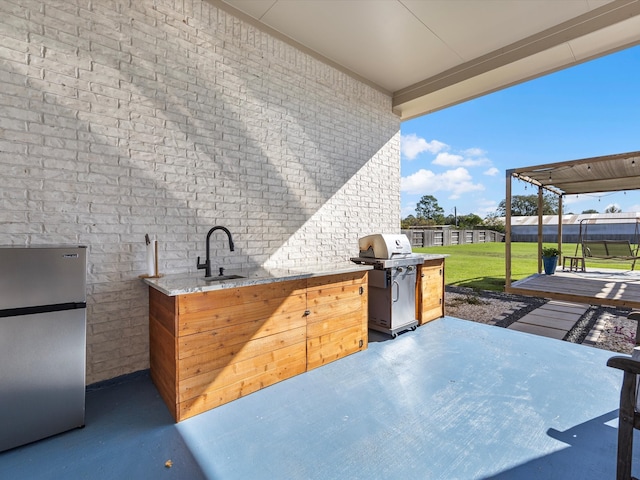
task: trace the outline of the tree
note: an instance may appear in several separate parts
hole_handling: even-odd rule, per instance
[[[604,213],[621,213],[622,211],[623,210],[616,205],[614,204],[610,204],[604,211]]]
[[[411,227],[416,227],[425,226],[429,225],[433,223],[426,219],[422,218],[417,218],[413,215],[410,215],[405,218],[401,220],[401,229],[407,229]]]
[[[463,229],[472,229],[475,227],[483,224],[483,219],[479,216],[475,214],[469,214],[467,215],[463,215],[458,217],[458,226]]]
[[[583,214],[598,214],[599,212],[597,210],[593,209],[588,209],[581,212]]]
[[[408,228],[412,226],[417,226],[418,224],[418,220],[415,216],[411,215],[410,215],[405,218],[401,220],[401,228],[404,229]]]
[[[505,223],[504,218],[500,217],[498,213],[494,213],[489,215],[484,219],[483,223],[486,227],[498,232],[505,233]]]
[[[515,216],[530,216],[538,214],[538,197],[535,193],[531,195],[516,195],[512,197],[511,215]],[[547,215],[557,214],[558,210],[558,196],[551,194],[543,194],[543,209],[542,214]],[[502,216],[506,216],[506,200],[502,200],[499,204],[497,211],[498,215]]]
[[[436,198],[430,195],[424,195],[416,205],[416,211],[418,219],[425,219],[437,224],[444,222],[444,211],[438,204]]]

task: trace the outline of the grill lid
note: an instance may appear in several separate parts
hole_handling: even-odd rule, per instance
[[[391,259],[397,256],[412,255],[411,245],[407,236],[403,234],[375,234],[359,238],[359,257],[383,259]]]

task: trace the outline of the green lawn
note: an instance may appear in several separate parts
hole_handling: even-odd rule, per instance
[[[451,255],[445,260],[445,281],[447,285],[467,287],[479,290],[486,290],[503,291],[505,283],[505,243],[482,243],[439,247],[414,248],[413,251],[418,253],[447,254]],[[528,243],[516,242],[511,244],[512,252],[512,282],[537,273],[537,243]],[[596,261],[587,260],[587,267],[616,268],[625,269],[631,267],[631,262]],[[568,255],[574,255],[576,244],[563,244],[563,252]],[[554,244],[545,244],[545,246],[554,246]]]

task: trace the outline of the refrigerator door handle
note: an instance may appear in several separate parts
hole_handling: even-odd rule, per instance
[[[26,307],[0,310],[0,318],[45,313],[68,310],[86,308],[86,303],[74,302],[69,303]]]

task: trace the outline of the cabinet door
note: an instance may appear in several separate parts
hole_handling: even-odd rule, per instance
[[[307,371],[348,355],[367,348],[367,323],[368,299],[367,272],[359,272],[314,279],[309,279],[307,291]]]
[[[177,345],[178,407],[178,419],[181,420],[228,402],[298,374],[306,371],[306,280],[233,288],[178,296],[179,321]]]
[[[421,265],[418,273],[419,277],[418,286],[417,304],[418,311],[415,313],[420,325],[440,317],[444,316],[444,260],[430,260]]]

